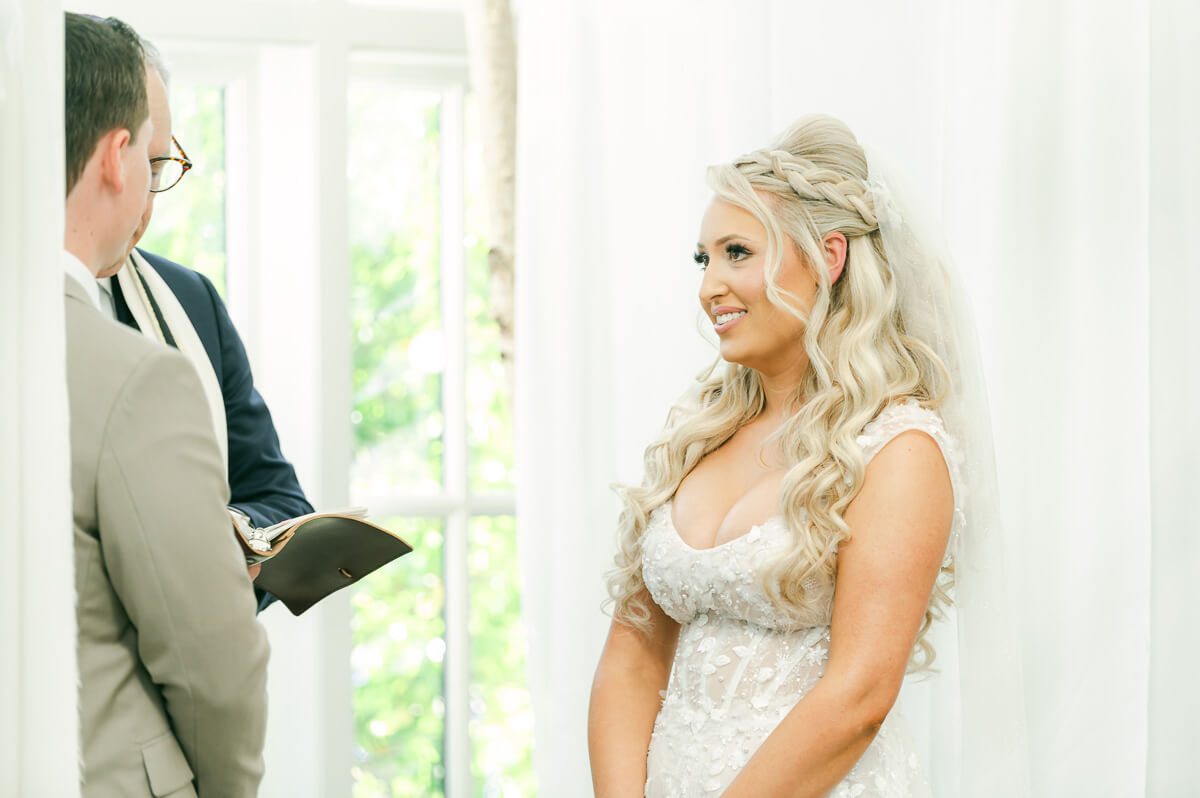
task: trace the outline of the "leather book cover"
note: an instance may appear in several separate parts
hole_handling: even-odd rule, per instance
[[[389,530],[361,518],[327,513],[306,518],[287,530],[274,555],[262,561],[262,569],[254,585],[273,594],[295,615],[299,615],[328,595],[352,584],[382,566],[412,551],[409,544]]]

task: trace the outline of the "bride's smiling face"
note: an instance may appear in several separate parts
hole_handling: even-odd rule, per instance
[[[751,213],[714,196],[702,219],[695,259],[704,272],[699,292],[699,301],[719,338],[722,359],[752,368],[768,376],[807,366],[807,359],[803,345],[804,323],[792,313],[768,300],[765,270],[767,263],[767,230]],[[795,297],[800,310],[807,312],[812,306],[817,284],[795,244],[785,236],[783,258],[774,281],[782,291]]]

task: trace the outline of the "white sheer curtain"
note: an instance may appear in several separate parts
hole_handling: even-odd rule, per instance
[[[1200,654],[1200,614],[1188,588],[1200,570],[1193,488],[1200,476],[1200,430],[1192,409],[1200,384],[1197,253],[1192,227],[1200,182],[1200,11],[1185,0],[961,3],[933,0],[905,4],[633,0],[524,0],[520,10],[517,308],[519,501],[540,785],[546,795],[582,795],[589,790],[585,735],[586,695],[607,623],[598,610],[617,509],[606,485],[640,478],[640,451],[658,429],[672,400],[712,354],[696,331],[696,283],[689,256],[705,195],[703,166],[762,144],[797,116],[818,111],[840,115],[938,216],[974,303],[988,372],[1007,540],[1007,569],[1018,596],[1034,796],[1184,796],[1200,782],[1187,724],[1200,714],[1200,692],[1190,674]],[[939,793],[954,742],[917,685],[904,698]]]
[[[0,0],[0,274],[4,278],[0,298],[0,506],[5,514],[0,545],[0,794],[53,798],[78,795],[78,771],[73,553],[70,495],[61,255],[64,196],[62,13],[60,3],[41,0]]]
[[[1196,297],[1200,297],[1200,248],[1194,232],[1200,213],[1200,79],[1196,56],[1200,51],[1200,8],[1188,0],[1156,1],[1150,14],[1149,175],[1148,241],[1150,272],[1150,316],[1149,320],[1151,555],[1149,734],[1146,792],[1153,797],[1194,795],[1200,780],[1200,765],[1196,757],[1194,725],[1200,714],[1200,688],[1196,688],[1196,663],[1200,661],[1200,603],[1195,600],[1195,583],[1200,570],[1200,527],[1196,513],[1200,468],[1200,423],[1195,398],[1200,395],[1200,360],[1192,349],[1200,337],[1200,315],[1195,312]]]

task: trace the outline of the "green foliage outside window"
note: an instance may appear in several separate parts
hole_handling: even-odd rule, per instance
[[[224,91],[221,87],[180,83],[171,88],[172,123],[174,134],[195,165],[174,188],[155,195],[153,218],[138,247],[200,272],[210,278],[223,298],[226,292],[225,193],[225,131]]]
[[[469,535],[470,620],[469,631],[471,648],[470,731],[473,750],[472,774],[476,797],[484,798],[530,798],[536,794],[532,758],[532,709],[525,677],[526,640],[520,620],[520,602],[515,519],[509,516],[472,519]]]
[[[352,484],[356,493],[403,492],[440,485],[442,465],[441,373],[445,365],[439,305],[440,97],[365,83],[351,89],[349,174],[354,355],[354,422],[356,454]],[[410,526],[417,551],[359,584],[352,602],[355,619],[355,711],[358,758],[354,773],[354,798],[402,798],[445,795],[443,676],[445,636],[441,594],[441,526],[421,521],[419,529]],[[473,792],[479,798],[530,798],[535,795],[532,764],[532,715],[525,678],[514,519],[472,518],[468,543],[470,667],[469,714]],[[512,415],[499,360],[498,332],[490,317],[486,242],[481,234],[482,212],[471,188],[478,179],[478,146],[467,145],[467,414],[471,490],[512,490]],[[434,603],[424,591],[437,589],[437,617],[424,614]]]
[[[356,743],[353,773],[355,798],[442,798],[444,794],[444,733],[443,667],[445,650],[444,599],[442,573],[442,527],[440,521],[395,519],[383,523],[413,545],[414,551],[392,566],[375,572],[354,586],[351,601],[354,646],[351,659],[354,689]]]
[[[437,94],[396,94],[369,84],[353,86],[350,95],[350,142],[348,172],[351,256],[351,309],[354,340],[353,363],[353,424],[356,456],[351,479],[353,492],[378,494],[393,490],[436,489],[441,483],[442,447],[441,375],[445,361],[439,302],[440,107]]]

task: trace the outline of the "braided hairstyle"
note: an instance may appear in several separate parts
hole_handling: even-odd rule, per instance
[[[842,515],[861,488],[866,469],[856,436],[890,402],[914,398],[927,407],[937,407],[949,383],[941,359],[923,342],[906,334],[895,279],[884,252],[863,150],[846,124],[827,116],[811,116],[798,121],[771,146],[707,170],[708,183],[718,197],[753,214],[768,232],[764,274],[768,300],[804,322],[803,342],[810,364],[792,399],[793,409],[777,435],[791,465],[780,488],[780,509],[792,533],[792,545],[763,571],[763,587],[778,609],[798,624],[823,625],[827,618],[837,566],[836,549],[850,534]],[[754,369],[717,359],[670,413],[665,431],[645,450],[643,484],[616,488],[625,506],[618,524],[618,552],[607,582],[616,620],[643,631],[649,630],[648,596],[641,576],[643,538],[651,511],[671,498],[687,472],[766,408],[762,380]],[[775,282],[786,246],[797,247],[818,285],[811,307],[805,307]],[[913,669],[926,668],[933,660],[933,649],[925,639],[926,629],[948,603],[953,565],[946,565],[934,591],[914,650]],[[823,253],[823,237],[837,230],[847,238],[846,263],[840,280],[831,284]]]

